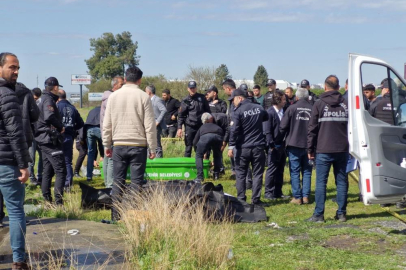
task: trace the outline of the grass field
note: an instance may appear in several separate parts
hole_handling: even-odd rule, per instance
[[[231,240],[232,258],[226,268],[233,269],[296,269],[300,270],[321,269],[406,269],[406,247],[405,240],[406,228],[393,217],[377,205],[366,206],[358,201],[358,186],[356,182],[350,179],[348,213],[348,223],[339,223],[333,219],[338,205],[330,200],[336,196],[334,180],[331,173],[327,189],[327,197],[325,217],[327,222],[320,224],[307,223],[304,220],[312,215],[314,208],[314,193],[315,173],[313,171],[311,205],[292,205],[285,200],[269,201],[265,200],[268,221],[254,224],[234,224],[230,227],[233,231],[233,239]],[[92,211],[80,209],[80,197],[79,182],[87,182],[84,178],[74,180],[74,190],[70,195],[66,195],[66,202],[64,208],[56,209],[49,207],[36,212],[35,216],[46,216],[76,219],[84,219],[98,222],[102,219],[110,219],[110,211],[106,210]],[[165,157],[174,156],[182,156],[183,150],[183,141],[164,142],[164,153]],[[235,182],[229,179],[229,169],[226,175],[216,182],[223,185],[225,192],[236,196]],[[42,199],[39,188],[27,188],[27,202],[41,203]],[[283,190],[284,194],[291,194],[288,167],[285,171]],[[103,187],[103,179],[95,178],[91,185],[97,187]],[[192,265],[178,269],[199,269]],[[88,110],[81,110],[82,116],[86,117]],[[270,223],[277,223],[280,228],[273,228]],[[224,157],[225,164],[229,168],[229,159]],[[248,198],[252,191],[248,191]],[[397,211],[402,215],[404,211]],[[207,269],[216,269],[209,266]]]

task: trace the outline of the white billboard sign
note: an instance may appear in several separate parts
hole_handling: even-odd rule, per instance
[[[74,85],[90,85],[91,83],[91,75],[71,75],[71,84]]]
[[[103,93],[88,93],[88,100],[91,101],[102,101],[102,99]]]

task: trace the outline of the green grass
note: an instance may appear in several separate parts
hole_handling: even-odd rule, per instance
[[[396,222],[397,220],[377,205],[366,206],[358,201],[358,186],[356,182],[350,179],[348,206],[348,222],[343,224],[333,220],[338,205],[330,200],[336,196],[334,177],[330,174],[327,190],[327,196],[325,216],[326,220],[325,224],[310,224],[303,221],[312,215],[314,208],[315,173],[313,171],[311,205],[291,205],[286,200],[271,201],[263,200],[269,204],[265,208],[267,213],[268,221],[254,224],[233,224],[234,236],[232,243],[235,263],[233,269],[295,269],[299,270],[322,269],[406,269],[405,257],[406,251],[405,237],[406,229],[383,227],[382,222]],[[85,210],[76,211],[80,203],[80,191],[78,185],[80,181],[86,182],[84,178],[74,181],[75,186],[71,200],[77,207],[67,206],[63,209],[51,209],[38,211],[36,215],[41,216],[84,219],[98,222],[102,219],[110,219],[110,211],[106,210],[93,211]],[[164,153],[165,157],[174,156],[183,156],[184,145],[182,141],[170,142],[164,142]],[[228,168],[226,176],[215,182],[223,185],[225,192],[236,196],[235,182],[229,179],[229,159],[224,155],[224,162]],[[42,202],[39,188],[29,188],[27,192],[26,201]],[[288,169],[285,168],[285,180],[283,188],[284,194],[291,194]],[[103,187],[103,182],[101,178],[95,178],[91,185],[98,187]],[[277,223],[281,229],[276,229],[266,226],[273,222]],[[250,201],[251,191],[247,191],[247,196]],[[399,215],[405,213],[398,210]]]

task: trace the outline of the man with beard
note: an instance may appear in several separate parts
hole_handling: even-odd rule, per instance
[[[216,86],[212,85],[206,91],[206,98],[208,98],[209,106],[212,114],[213,113],[226,113],[227,111],[227,106],[226,102],[218,98],[218,90]]]

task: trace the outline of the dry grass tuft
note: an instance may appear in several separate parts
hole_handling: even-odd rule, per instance
[[[191,205],[189,196],[175,197],[166,193],[161,187],[151,189],[147,194],[140,195],[130,191],[121,204],[116,207],[121,215],[121,222],[124,227],[122,231],[132,247],[132,262],[137,269],[228,269],[233,266],[233,261],[228,259],[229,252],[234,233],[231,223],[227,221],[213,223],[213,218],[207,216],[203,202],[196,202]]]

